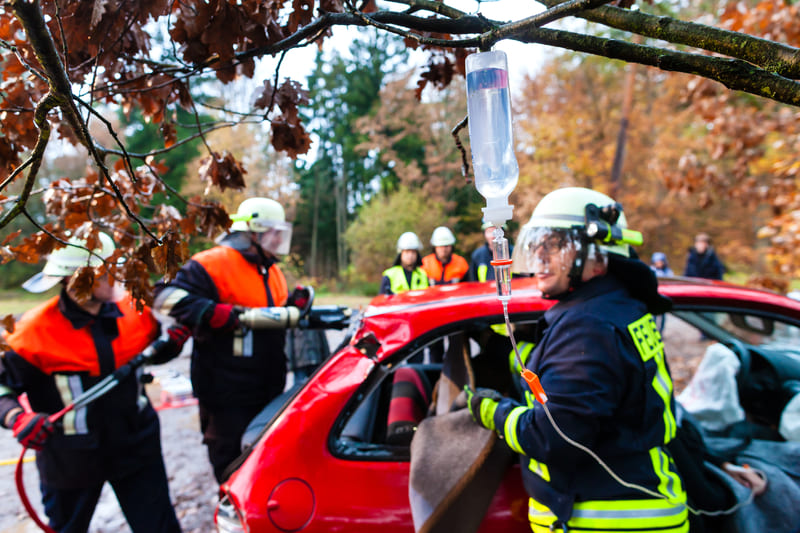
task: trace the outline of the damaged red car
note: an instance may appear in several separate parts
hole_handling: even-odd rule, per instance
[[[243,455],[232,465],[230,477],[221,486],[215,521],[219,532],[320,532],[409,533],[415,530],[409,497],[411,443],[418,423],[453,406],[443,405],[443,385],[459,380],[449,361],[466,361],[478,385],[502,390],[511,348],[503,322],[502,308],[491,283],[464,283],[377,297],[353,319],[342,345],[304,382],[299,383],[265,410],[260,422],[245,435]],[[722,283],[682,279],[661,280],[659,291],[673,300],[673,309],[666,315],[662,333],[677,395],[686,387],[709,346],[722,345],[741,363],[735,386],[748,423],[760,430],[759,438],[785,441],[778,430],[784,408],[800,391],[800,302],[771,293]],[[481,512],[480,532],[530,532],[527,516],[528,503],[517,464],[502,471],[491,500]],[[514,279],[509,311],[515,333],[534,329],[543,312],[554,303],[542,298],[532,279]]]

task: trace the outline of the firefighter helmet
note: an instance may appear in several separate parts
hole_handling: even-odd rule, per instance
[[[422,244],[418,237],[415,233],[409,231],[402,234],[399,238],[397,242],[397,252],[399,253],[405,250],[415,250],[420,251],[422,248]]]
[[[621,240],[609,239],[599,239],[594,233],[597,229],[594,223],[587,224],[590,214],[602,213],[609,220],[603,220],[602,224],[606,225],[614,230],[615,234],[627,233],[627,221],[621,206],[608,196],[600,192],[584,188],[570,187],[556,190],[546,195],[537,205],[529,221],[523,227],[514,250],[513,272],[533,273],[534,253],[535,248],[547,232],[557,231],[564,239],[571,240],[579,252],[576,258],[575,275],[582,269],[590,244],[594,244],[601,252],[617,254],[626,257],[630,255],[628,243]]]
[[[451,246],[455,244],[456,240],[454,235],[448,227],[441,226],[434,229],[430,242],[432,246]]]
[[[73,237],[68,240],[68,245],[54,251],[49,255],[43,270],[23,283],[22,287],[30,292],[38,293],[46,291],[56,285],[60,280],[71,275],[80,268],[86,266],[96,267],[101,265],[105,259],[111,256],[115,249],[115,245],[111,237],[103,232],[98,233],[99,246],[93,249],[91,254],[86,247],[87,239]]]

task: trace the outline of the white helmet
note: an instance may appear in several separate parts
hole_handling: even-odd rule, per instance
[[[440,226],[433,231],[430,243],[434,246],[450,246],[455,244],[456,239],[450,229],[444,226]]]
[[[565,237],[573,240],[577,248],[581,250],[574,265],[576,274],[581,268],[587,252],[587,245],[593,243],[600,251],[629,257],[629,244],[641,244],[641,234],[627,229],[627,221],[621,205],[605,194],[589,189],[577,187],[567,187],[550,192],[538,203],[528,223],[524,225],[517,240],[513,255],[514,263],[512,270],[517,273],[533,272],[534,255],[533,251],[545,232],[559,230]]]
[[[241,231],[264,232],[273,227],[275,223],[285,223],[285,213],[283,207],[277,202],[269,198],[257,197],[244,200],[239,206],[236,214],[229,217],[234,223],[230,226],[231,231]]]
[[[286,222],[284,208],[277,202],[269,198],[255,197],[244,200],[240,205],[236,214],[229,216],[233,222],[230,228],[231,231],[246,231],[265,234],[259,241],[263,249],[272,253],[283,255],[288,253],[291,243],[292,225]]]
[[[49,255],[43,270],[23,283],[22,287],[30,292],[39,293],[49,290],[65,277],[69,277],[80,268],[85,266],[96,267],[100,266],[104,260],[111,256],[115,249],[115,245],[111,237],[103,232],[98,233],[99,245],[91,254],[86,248],[87,239],[73,237],[68,240],[69,245],[56,250]]]
[[[399,238],[397,242],[397,252],[399,253],[405,250],[415,250],[420,251],[422,248],[422,244],[421,242],[415,233],[409,231],[402,234]]]

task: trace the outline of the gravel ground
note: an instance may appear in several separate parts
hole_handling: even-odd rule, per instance
[[[161,429],[163,453],[168,475],[171,496],[183,531],[187,533],[209,533],[214,531],[213,514],[217,498],[216,493],[217,486],[208,462],[205,446],[202,444],[196,404],[182,407],[160,410]],[[21,449],[9,431],[0,430],[0,533],[34,533],[39,531],[22,506],[14,482],[14,469]],[[700,360],[706,343],[700,342],[696,330],[673,318],[667,322],[664,334],[669,362],[675,379],[677,393],[683,389]],[[90,527],[90,533],[130,533],[111,489],[106,484]],[[29,498],[41,517],[44,517],[38,487],[38,477],[32,452],[28,452],[24,470],[24,483]],[[183,355],[166,365],[152,369],[159,375],[172,371],[188,377],[189,359],[187,351]],[[331,350],[338,346],[343,333],[335,331],[328,334]],[[158,392],[151,384],[147,390],[152,399],[158,397]]]

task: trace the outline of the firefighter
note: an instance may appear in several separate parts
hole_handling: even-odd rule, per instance
[[[427,274],[429,281],[429,285],[437,285],[455,283],[465,280],[469,266],[467,262],[462,256],[453,253],[453,249],[456,239],[450,229],[444,226],[439,226],[433,232],[430,242],[435,251],[422,259],[422,268]]]
[[[482,282],[495,280],[495,274],[494,269],[490,264],[493,258],[493,252],[491,244],[494,233],[494,226],[487,222],[482,225],[485,242],[478,248],[473,251],[471,255],[467,277],[467,281],[477,281]],[[509,252],[513,252],[514,247],[509,242]],[[503,225],[504,231],[507,227]]]
[[[178,532],[180,527],[171,503],[161,449],[159,420],[143,391],[136,373],[132,373],[106,394],[89,404],[68,413],[55,425],[48,422],[48,416],[71,404],[75,398],[136,356],[158,336],[159,324],[147,306],[142,313],[136,311],[130,296],[118,287],[108,273],[98,273],[88,301],[79,297],[68,281],[78,269],[87,266],[98,267],[114,252],[114,243],[108,235],[99,233],[99,245],[91,256],[84,240],[71,238],[70,245],[52,252],[41,272],[23,284],[24,288],[37,294],[62,283],[60,294],[24,314],[5,339],[10,348],[0,360],[0,420],[24,446],[35,449],[43,506],[51,528],[62,533],[87,531],[104,482],[109,481],[133,532]],[[178,355],[189,333],[186,328],[172,327],[168,340],[155,341],[156,355],[150,362],[162,363]],[[24,392],[33,412],[24,411],[17,399]]]
[[[397,255],[392,267],[384,271],[379,293],[386,295],[396,294],[404,291],[427,288],[429,285],[428,276],[421,267],[422,263],[420,253],[422,245],[417,235],[412,232],[404,232],[397,241]]]
[[[664,353],[664,346],[652,315],[669,309],[669,301],[658,295],[656,278],[647,265],[631,257],[631,248],[619,240],[598,241],[588,236],[587,229],[607,228],[610,235],[623,235],[627,225],[621,206],[602,193],[582,188],[563,188],[543,197],[520,235],[514,255],[515,271],[533,273],[543,296],[556,302],[544,315],[545,327],[530,352],[525,366],[538,375],[549,400],[546,404],[554,422],[528,390],[523,405],[488,389],[467,390],[470,412],[478,423],[496,432],[520,458],[524,484],[529,494],[529,519],[533,532],[566,531],[633,531],[688,532],[686,494],[674,463],[665,447],[676,435],[672,382]],[[614,472],[615,478],[578,445],[588,448]]]
[[[249,308],[280,307],[291,303],[284,275],[278,265],[278,256],[288,253],[291,240],[291,224],[287,223],[283,207],[271,198],[253,197],[243,201],[238,208],[229,231],[218,238],[218,245],[194,255],[178,272],[174,280],[157,284],[154,308],[192,328],[194,335],[191,369],[193,392],[198,399],[201,430],[215,477],[220,484],[227,478],[226,468],[241,454],[241,438],[249,422],[272,400],[283,392],[286,382],[285,329],[253,329],[241,327],[239,314]]]

